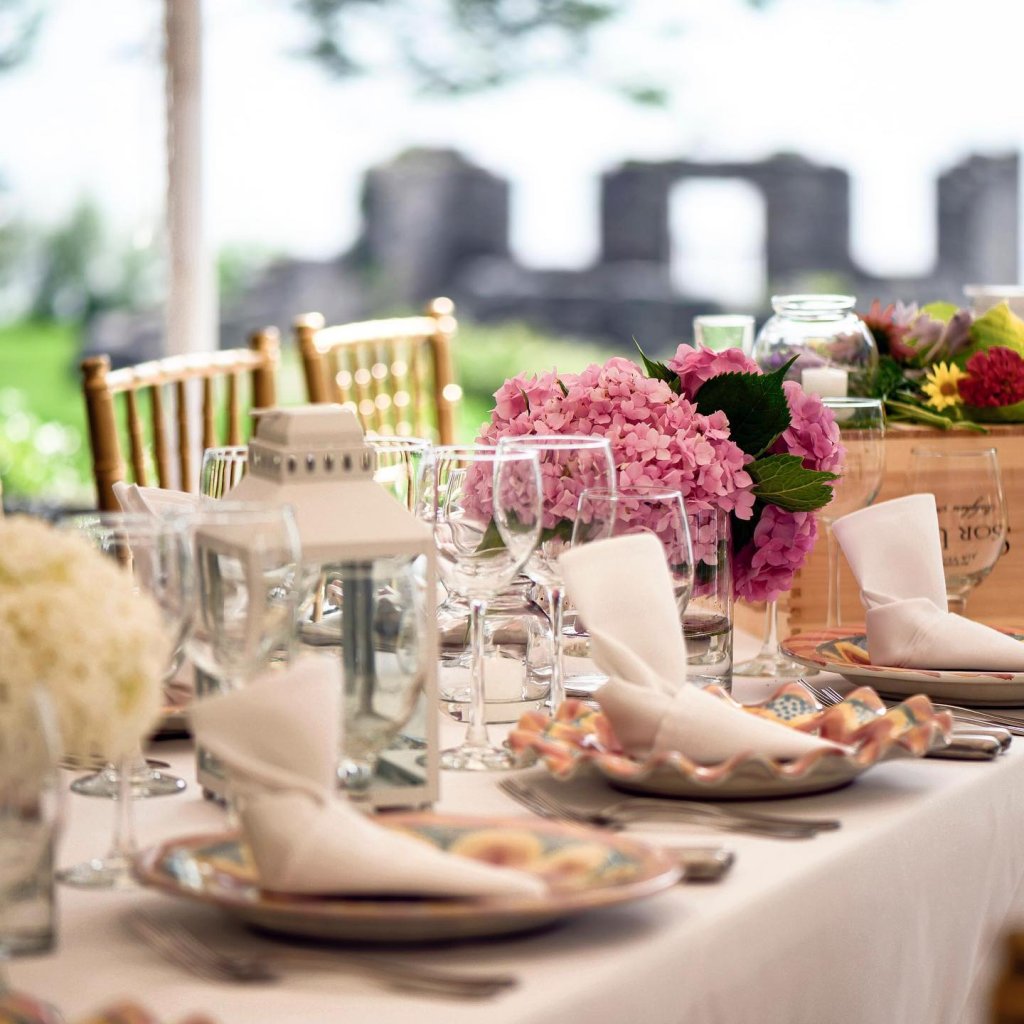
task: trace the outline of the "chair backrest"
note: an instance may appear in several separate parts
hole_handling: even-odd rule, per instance
[[[225,444],[242,444],[248,431],[241,412],[246,408],[267,408],[276,405],[276,380],[279,357],[279,337],[274,327],[253,333],[248,348],[174,356],[111,371],[109,356],[87,357],[81,364],[94,473],[100,510],[118,510],[112,484],[126,479],[127,471],[120,437],[126,436],[133,480],[142,486],[152,483],[154,468],[156,483],[161,487],[190,491],[195,489],[196,457],[205,448]],[[201,407],[197,402],[192,408],[201,409],[201,438],[194,437],[190,404],[198,398],[201,391]],[[166,395],[170,391],[175,423],[173,435],[168,421]],[[248,403],[243,394],[247,375],[250,379]],[[115,405],[115,396],[123,398],[121,415]]]
[[[452,301],[439,297],[428,304],[425,315],[326,326],[320,313],[310,313],[297,317],[293,326],[304,369],[308,400],[313,403],[335,402],[354,409],[367,432],[423,436],[447,445],[455,442],[457,409],[462,392],[454,378],[451,345],[457,326]]]

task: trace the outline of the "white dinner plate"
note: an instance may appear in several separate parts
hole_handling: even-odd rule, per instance
[[[785,654],[801,664],[839,674],[854,684],[870,686],[883,697],[900,698],[922,693],[936,700],[972,706],[1024,707],[1024,672],[970,671],[909,669],[874,665],[869,662],[865,633],[839,628],[801,633],[784,641],[780,647]],[[1000,630],[1018,639],[1024,639],[1021,629]]]

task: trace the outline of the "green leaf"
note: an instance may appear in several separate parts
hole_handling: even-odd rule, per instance
[[[788,511],[813,511],[823,507],[831,501],[833,492],[825,483],[839,479],[837,474],[806,469],[798,455],[778,454],[762,458],[745,467],[755,482],[753,493],[764,502],[775,505]]]
[[[569,393],[568,388],[559,377],[556,382],[562,392],[563,397],[567,397]]]
[[[501,549],[505,546],[496,523],[492,518],[488,525],[483,537],[476,550],[477,553]]]
[[[784,376],[797,357],[793,358],[770,374],[742,373],[729,373],[713,377],[704,383],[695,396],[695,403],[700,414],[710,415],[719,410],[726,413],[730,426],[730,437],[745,452],[756,457],[762,454],[791,423],[790,411],[782,387]]]
[[[890,356],[884,355],[879,358],[878,370],[871,393],[872,397],[886,399],[904,385],[905,381],[903,368]]]
[[[1013,313],[1007,302],[1003,301],[990,309],[974,321],[970,329],[971,345],[961,353],[964,363],[971,354],[995,347],[1006,347],[1024,357],[1024,321]]]
[[[633,340],[644,364],[645,372],[649,378],[665,381],[676,395],[681,393],[681,385],[678,375],[664,364],[653,360],[646,356],[635,336]]]
[[[931,319],[947,323],[951,320],[954,315],[959,311],[959,307],[954,304],[946,302],[934,302],[921,307],[920,311],[928,315]]]
[[[531,404],[528,396],[525,390],[521,387],[518,388],[526,406],[526,413],[529,415],[531,412]]]

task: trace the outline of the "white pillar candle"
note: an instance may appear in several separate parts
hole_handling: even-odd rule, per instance
[[[834,367],[823,366],[808,368],[802,371],[801,380],[802,386],[805,392],[823,397],[831,397],[842,398],[848,395],[848,374],[846,370]]]

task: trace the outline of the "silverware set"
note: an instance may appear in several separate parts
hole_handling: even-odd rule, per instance
[[[167,960],[206,980],[236,983],[269,983],[281,980],[287,969],[318,968],[354,974],[371,979],[391,989],[449,998],[474,999],[491,997],[516,986],[519,979],[507,973],[493,974],[456,972],[347,953],[335,954],[313,950],[283,950],[257,955],[227,952],[214,947],[177,922],[161,920],[137,910],[127,917],[127,927],[138,937]]]
[[[507,778],[498,783],[501,790],[538,816],[574,823],[619,828],[639,823],[681,823],[696,824],[725,831],[788,839],[811,838],[820,832],[840,828],[838,819],[816,819],[767,814],[714,804],[672,799],[632,798],[620,800],[599,808],[587,809],[571,805],[516,778]]]
[[[1014,735],[1024,736],[1024,718],[1017,718],[1012,715],[974,709],[932,701],[934,708],[951,712],[954,722],[953,736],[949,745],[929,751],[927,757],[963,760],[989,760],[996,757],[1008,748]],[[834,706],[845,700],[845,696],[830,686],[818,687],[801,678],[800,684],[824,707]],[[896,706],[898,701],[885,701],[888,707]]]

